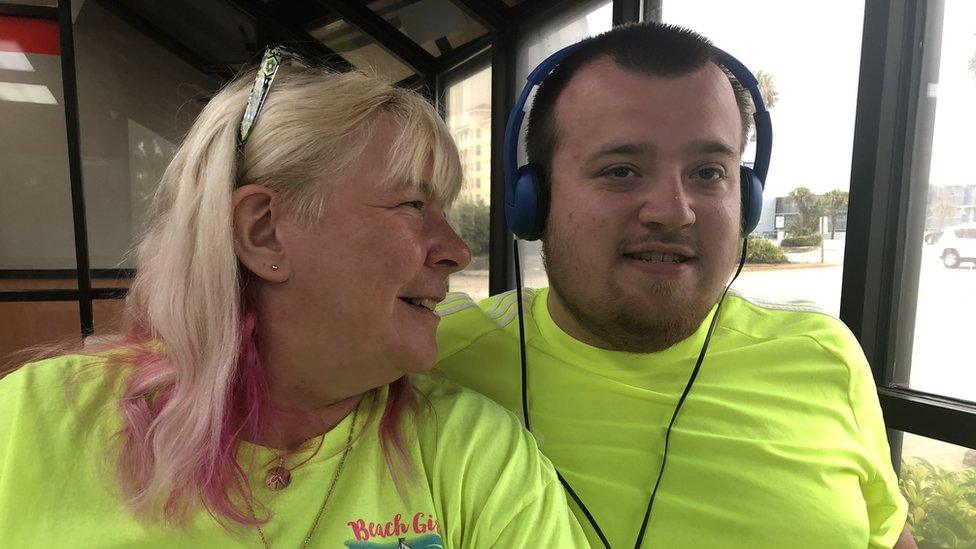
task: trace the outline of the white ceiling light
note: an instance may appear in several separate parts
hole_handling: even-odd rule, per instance
[[[0,82],[0,100],[19,102],[46,104],[57,104],[56,99],[47,87],[42,85],[4,82]]]
[[[34,72],[35,70],[24,53],[18,52],[14,52],[0,51],[0,69],[17,71]]]

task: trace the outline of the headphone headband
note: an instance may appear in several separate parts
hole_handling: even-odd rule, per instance
[[[771,120],[760,91],[758,81],[750,70],[734,57],[723,50],[715,48],[717,59],[721,65],[728,69],[741,85],[749,91],[755,110],[753,117],[756,133],[756,152],[752,168],[764,186],[768,170],[771,153],[772,135],[772,129]]]
[[[523,120],[526,113],[524,109],[532,89],[539,84],[561,63],[573,53],[582,47],[583,42],[578,42],[557,51],[541,62],[527,77],[527,83],[523,88],[508,118],[504,137],[503,156],[503,165],[505,177],[505,194],[506,216],[509,217],[509,209],[514,207],[515,200],[514,183],[517,178],[517,157],[518,141]]]

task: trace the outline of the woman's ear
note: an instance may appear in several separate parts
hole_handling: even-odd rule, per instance
[[[237,257],[245,267],[257,276],[267,281],[277,283],[286,282],[290,276],[290,267],[286,253],[278,235],[281,212],[280,201],[276,192],[261,185],[249,184],[235,189],[232,196],[234,247]]]

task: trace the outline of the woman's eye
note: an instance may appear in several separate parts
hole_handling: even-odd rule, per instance
[[[634,169],[627,166],[613,166],[604,170],[601,175],[605,177],[608,177],[621,179],[633,176],[637,173]]]

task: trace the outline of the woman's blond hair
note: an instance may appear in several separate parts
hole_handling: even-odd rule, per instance
[[[434,109],[419,95],[357,72],[335,73],[319,69],[281,68],[243,151],[237,151],[237,133],[255,74],[251,72],[234,80],[213,97],[199,115],[163,176],[154,203],[153,220],[137,250],[137,272],[126,299],[122,339],[114,348],[129,372],[119,407],[123,418],[118,475],[122,492],[136,514],[147,514],[161,503],[165,520],[183,524],[199,503],[219,518],[249,525],[259,520],[248,511],[250,499],[245,475],[235,458],[240,441],[257,428],[272,408],[254,336],[257,317],[243,291],[247,275],[234,253],[231,194],[237,186],[253,182],[275,190],[300,218],[313,222],[321,214],[333,181],[348,180],[379,121],[389,121],[398,129],[387,159],[387,181],[429,186],[431,192],[446,204],[455,198],[461,182],[460,159],[448,131]],[[393,384],[380,426],[388,463],[392,452],[404,456],[396,428],[398,413],[412,402],[407,378]],[[432,166],[433,178],[422,181],[427,166]]]

